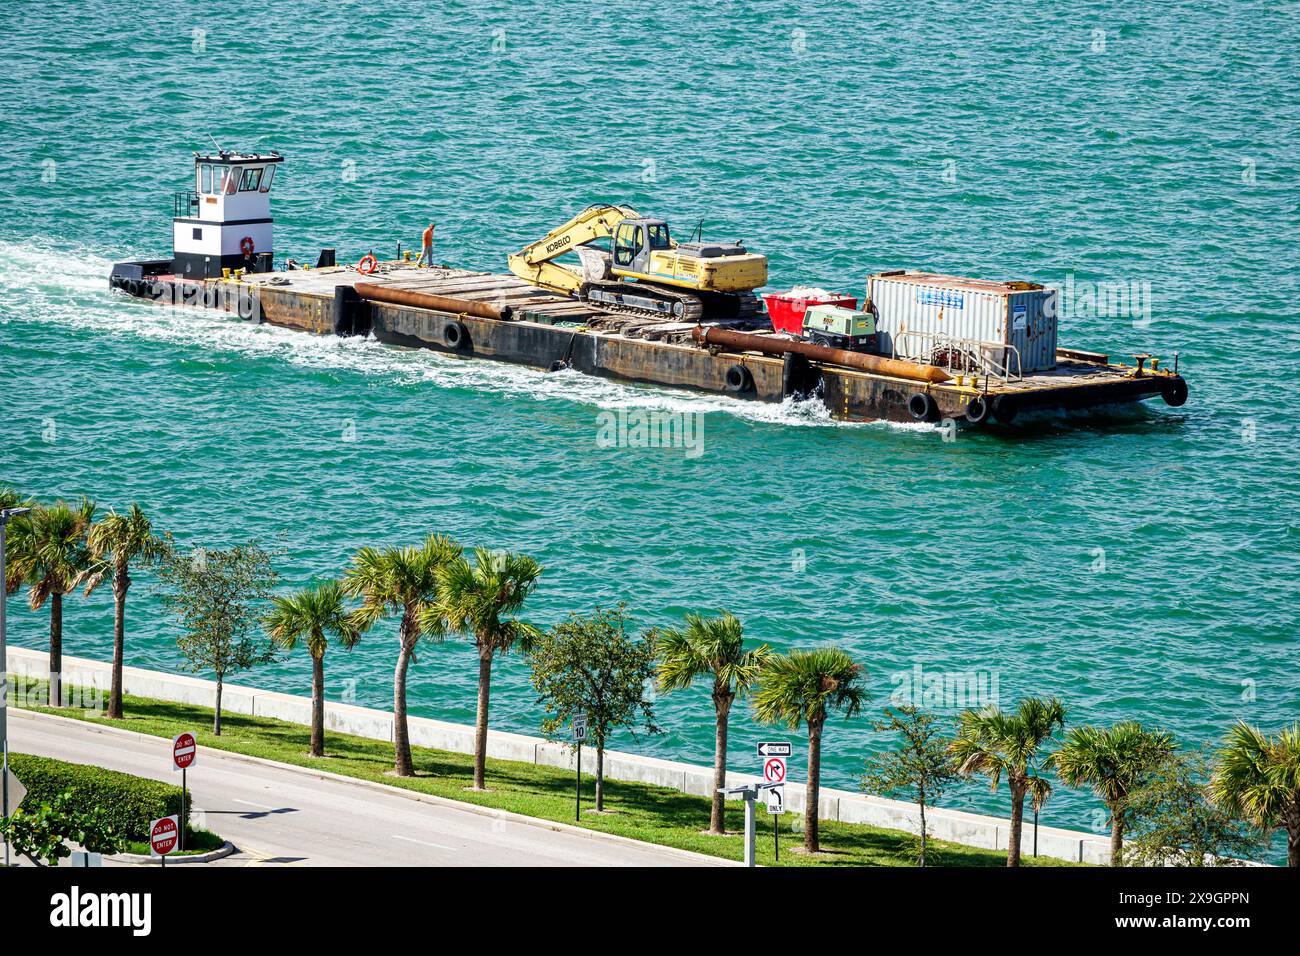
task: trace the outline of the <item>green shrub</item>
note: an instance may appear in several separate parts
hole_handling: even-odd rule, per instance
[[[101,807],[108,818],[109,825],[133,840],[147,840],[151,820],[180,813],[182,794],[180,787],[95,766],[70,763],[46,757],[10,753],[10,766],[28,791],[22,805],[25,810],[34,810],[43,804],[50,805],[60,793],[71,793],[72,806],[80,808]]]

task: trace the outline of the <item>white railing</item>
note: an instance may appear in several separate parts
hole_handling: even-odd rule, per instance
[[[963,373],[977,373],[1006,381],[1023,379],[1021,357],[1017,347],[1010,344],[958,338],[935,332],[905,331],[890,334],[891,357],[921,361],[952,372]]]

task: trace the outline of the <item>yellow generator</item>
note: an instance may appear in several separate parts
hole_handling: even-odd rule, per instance
[[[508,259],[511,272],[533,285],[578,297],[611,311],[658,315],[675,321],[692,322],[707,318],[746,318],[757,315],[761,308],[754,291],[767,283],[767,257],[746,251],[742,243],[674,242],[665,221],[641,216],[630,208],[610,205],[594,205]],[[560,263],[554,260],[571,251],[579,255],[579,264]],[[608,239],[608,249],[596,243]]]

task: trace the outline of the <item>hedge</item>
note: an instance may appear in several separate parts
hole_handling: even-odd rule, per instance
[[[180,813],[183,794],[180,787],[91,765],[76,764],[39,756],[10,753],[10,767],[28,791],[22,806],[28,809],[52,803],[59,793],[70,793],[75,807],[102,807],[113,827],[133,840],[147,840],[151,820]]]

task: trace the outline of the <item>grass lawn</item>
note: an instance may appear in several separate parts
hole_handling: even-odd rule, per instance
[[[472,781],[472,755],[413,747],[414,779],[386,776],[393,764],[392,744],[333,732],[326,733],[327,758],[308,757],[309,727],[274,719],[223,712],[223,735],[215,738],[207,729],[213,720],[210,708],[128,696],[124,698],[125,720],[111,721],[78,708],[54,709],[38,707],[29,708],[169,739],[182,731],[194,731],[201,746],[308,767],[552,821],[574,823],[574,779],[568,770],[501,760],[488,760],[488,793],[467,791]],[[741,836],[711,837],[699,832],[708,826],[709,800],[667,788],[640,783],[605,781],[606,815],[583,813],[582,827],[658,844],[736,860],[743,858]],[[802,839],[789,831],[796,814],[783,814],[780,866],[913,866],[916,838],[909,833],[863,825],[822,822],[821,843],[825,852],[814,858],[791,851]],[[1005,853],[938,841],[931,841],[927,858],[930,866],[1005,866]],[[775,865],[770,818],[761,807],[757,847],[759,864]],[[727,802],[727,828],[739,831],[743,825],[743,807],[737,800]],[[1024,865],[1059,866],[1070,864],[1054,859],[1024,857]],[[584,775],[584,805],[593,799],[594,780]]]

